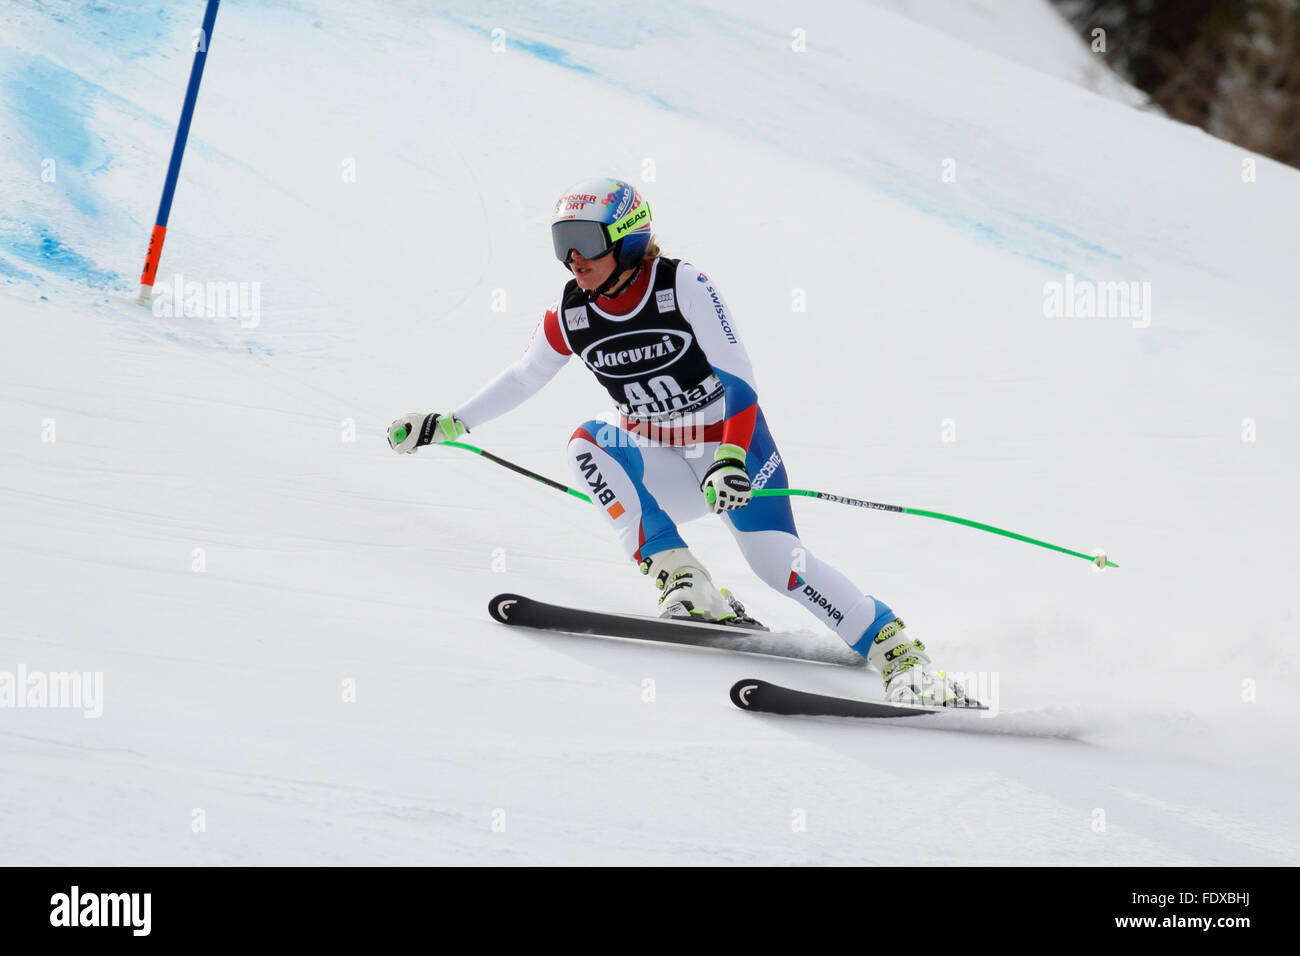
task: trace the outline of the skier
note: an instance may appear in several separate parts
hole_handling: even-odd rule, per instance
[[[932,667],[924,646],[884,602],[864,594],[843,574],[810,553],[798,537],[788,497],[752,497],[753,488],[788,488],[786,470],[758,403],[754,373],[735,320],[710,276],[686,262],[663,257],[652,233],[650,207],[630,183],[601,177],[574,185],[557,201],[551,225],[555,254],[571,274],[560,299],[540,320],[522,357],[450,413],[412,413],[391,424],[387,439],[397,453],[410,453],[431,442],[452,441],[521,404],[577,355],[613,397],[619,414],[582,422],[569,439],[568,456],[575,479],[587,487],[628,554],[658,586],[661,615],[732,624],[751,620],[731,594],[720,590],[679,534],[678,525],[711,513],[722,515],[750,567],[768,586],[795,599],[883,674],[887,699],[896,703],[962,706],[968,703],[963,687]]]

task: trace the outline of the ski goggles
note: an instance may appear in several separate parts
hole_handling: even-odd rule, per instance
[[[650,221],[650,210],[647,203],[643,202],[639,206],[614,223],[602,223],[590,220],[564,220],[553,223],[551,228],[555,254],[558,260],[568,266],[571,260],[571,252],[575,251],[585,259],[597,259],[609,253],[617,241]]]

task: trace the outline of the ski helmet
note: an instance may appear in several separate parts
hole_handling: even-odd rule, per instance
[[[616,256],[617,272],[632,268],[642,260],[651,238],[651,214],[649,206],[630,183],[616,179],[599,178],[584,181],[569,188],[556,203],[551,228],[556,257],[568,268],[573,250],[588,259],[596,259],[612,252]]]

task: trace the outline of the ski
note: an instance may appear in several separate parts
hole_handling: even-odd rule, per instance
[[[830,716],[865,718],[903,718],[988,710],[985,706],[950,707],[931,707],[845,698],[802,691],[774,684],[758,679],[743,679],[735,683],[730,690],[731,701],[738,707],[748,711],[784,715]]]
[[[722,624],[595,611],[546,603],[515,594],[497,594],[490,600],[488,611],[493,619],[506,625],[581,635],[588,635],[708,648],[766,656],[849,666],[865,666],[865,661],[849,648],[833,649],[811,646],[797,635],[774,633],[761,625]]]
[[[864,718],[928,718],[903,722],[893,726],[923,727],[953,732],[1039,738],[1085,739],[1090,732],[1107,724],[1095,711],[1070,705],[1010,711],[986,707],[929,707],[894,704],[878,700],[861,700],[801,691],[752,678],[736,682],[730,690],[731,701],[742,710],[775,715]]]

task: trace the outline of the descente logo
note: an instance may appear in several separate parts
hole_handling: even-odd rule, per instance
[[[56,927],[131,927],[134,936],[148,936],[151,931],[151,893],[81,893],[78,885],[73,885],[69,893],[56,893],[51,898],[50,925]]]
[[[765,487],[768,481],[775,472],[782,462],[778,451],[774,451],[757,473],[751,483],[752,487],[756,489],[761,489]]]

